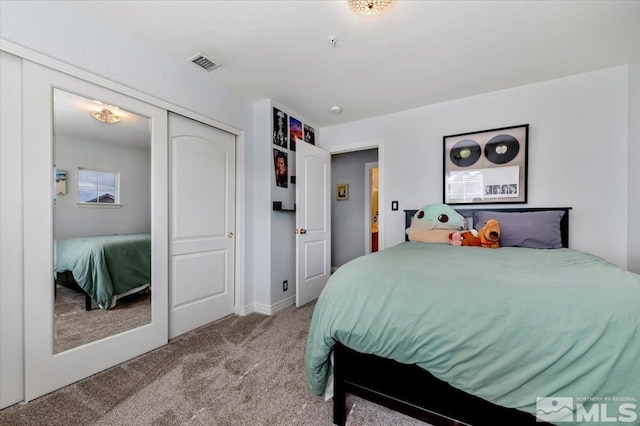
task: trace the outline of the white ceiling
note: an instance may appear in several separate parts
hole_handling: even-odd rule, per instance
[[[421,106],[629,63],[640,54],[640,1],[423,1],[395,0],[387,11],[377,16],[358,16],[351,11],[345,0],[251,1],[68,1],[75,7],[140,40],[152,48],[189,66],[186,60],[201,50],[224,65],[206,75],[251,102],[269,98],[321,127],[394,112]],[[335,116],[328,111],[332,105],[342,105],[343,113]],[[330,35],[339,38],[335,48],[328,41]]]

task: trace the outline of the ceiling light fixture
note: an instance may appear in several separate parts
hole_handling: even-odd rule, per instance
[[[374,15],[382,12],[388,7],[392,0],[348,0],[349,5],[352,10],[357,13],[363,15]]]
[[[111,110],[105,108],[98,112],[98,111],[91,112],[91,115],[96,119],[104,123],[110,124],[114,124],[120,121],[120,117],[116,116]]]

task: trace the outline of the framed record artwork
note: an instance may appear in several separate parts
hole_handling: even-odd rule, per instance
[[[443,157],[444,185],[443,202],[451,205],[472,204],[527,203],[527,180],[528,124],[452,135],[443,137],[444,153]]]

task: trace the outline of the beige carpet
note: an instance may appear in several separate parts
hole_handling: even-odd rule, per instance
[[[151,306],[150,289],[123,298],[118,300],[116,306],[108,310],[99,309],[94,301],[95,310],[85,311],[85,298],[84,293],[80,293],[57,284],[54,308],[54,353],[60,352],[113,335],[147,324],[151,321]]]
[[[307,332],[313,309],[311,304],[300,308],[289,307],[271,317],[255,314],[244,317],[231,316],[193,331],[173,340],[167,345],[135,359],[23,405],[15,405],[0,412],[0,425],[13,425],[220,425],[332,425],[332,404],[312,395],[308,390],[304,375],[303,356]],[[380,425],[425,426],[421,422],[355,397],[348,397],[349,425]]]

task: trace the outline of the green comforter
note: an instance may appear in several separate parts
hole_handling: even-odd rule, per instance
[[[114,296],[151,282],[151,235],[147,234],[134,234],[77,238],[56,241],[56,272],[71,271],[76,281],[103,309],[109,309],[112,305]]]
[[[487,249],[407,242],[375,254],[357,258],[337,270],[318,299],[311,323],[305,354],[305,372],[311,391],[317,395],[323,393],[329,373],[328,357],[335,342],[340,342],[357,351],[374,354],[408,364],[416,364],[457,388],[497,404],[536,414],[536,397],[573,397],[588,409],[590,402],[583,398],[618,397],[636,405],[640,417],[640,276],[623,270],[599,258],[571,249],[539,250],[520,248]],[[610,405],[608,415],[617,414],[618,406]]]

